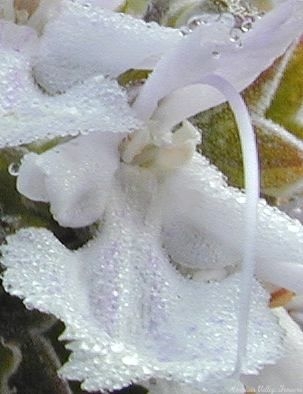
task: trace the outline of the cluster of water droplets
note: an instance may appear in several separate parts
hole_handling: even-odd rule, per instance
[[[241,39],[241,34],[246,33],[251,30],[255,21],[263,16],[263,12],[261,12],[255,8],[250,6],[247,1],[234,0],[230,2],[229,7],[229,12],[233,15],[234,19],[234,25],[230,33],[230,40],[236,42]]]
[[[19,174],[20,162],[12,162],[8,167],[8,171],[10,175],[17,177]]]
[[[200,14],[194,15],[189,18],[185,26],[181,27],[181,33],[184,35],[191,33],[196,28],[201,25],[209,25],[219,22],[230,27],[230,41],[235,43],[240,47],[242,46],[241,37],[253,28],[254,22],[265,14],[256,8],[250,5],[248,1],[242,0],[230,0],[228,1],[223,1],[221,6],[218,5],[217,12],[204,12]],[[219,57],[219,53],[215,50],[212,55],[215,57]]]

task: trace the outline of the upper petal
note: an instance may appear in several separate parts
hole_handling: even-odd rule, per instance
[[[32,142],[44,138],[53,138],[57,136],[75,135],[94,131],[121,132],[127,132],[138,126],[138,122],[128,104],[126,96],[115,82],[106,80],[101,76],[94,77],[74,87],[64,94],[56,96],[50,96],[41,91],[35,83],[32,77],[31,64],[31,57],[34,51],[37,37],[34,31],[30,28],[17,26],[7,22],[0,21],[0,55],[1,59],[0,68],[1,77],[0,82],[0,147],[11,146]]]
[[[239,92],[252,82],[262,71],[270,66],[274,60],[284,52],[291,43],[295,39],[302,33],[303,5],[301,1],[290,1],[285,2],[267,14],[260,20],[255,22],[252,29],[241,36],[241,45],[230,41],[230,25],[223,25],[220,18],[210,24],[201,26],[182,40],[178,46],[170,53],[162,58],[141,91],[135,103],[134,107],[143,119],[149,118],[157,106],[159,100],[171,93],[175,90],[200,81],[205,74],[214,73],[219,75],[234,85]],[[224,100],[213,89],[203,88],[203,93],[198,96],[199,101],[193,99],[190,88],[187,88],[186,95],[182,101],[183,91],[178,94],[178,99],[182,100],[179,108],[181,114],[177,115],[176,124],[189,116],[218,104]],[[170,99],[176,101],[173,95]],[[179,111],[174,111],[174,116]],[[184,110],[189,112],[184,115]]]
[[[119,165],[118,143],[123,137],[116,134],[103,133],[79,137],[56,147],[40,155],[30,153],[23,158],[17,181],[17,188],[20,193],[33,200],[38,201],[50,202],[50,208],[54,218],[64,227],[79,227],[88,225],[101,218],[110,194],[113,176]]]
[[[149,24],[125,14],[116,13],[97,7],[70,2],[66,4],[59,16],[47,25],[41,38],[37,61],[34,70],[35,79],[49,92],[64,91],[75,83],[93,75],[101,74],[114,77],[131,68],[151,68],[162,54],[166,52],[178,42],[181,36],[178,30],[162,27],[154,23]]]
[[[210,244],[209,249],[205,251],[206,264],[213,243],[235,261],[241,261],[244,223],[245,194],[237,189],[227,186],[223,175],[202,156],[196,155],[190,165],[177,171],[168,178],[164,188],[165,199],[163,212],[164,218],[164,230],[177,220],[183,221],[183,233],[194,228],[199,230],[202,237],[200,243],[196,240],[196,253],[200,258],[200,267],[205,269],[203,253],[203,248]],[[303,266],[302,262],[303,240],[303,226],[296,220],[292,219],[277,209],[269,206],[261,199],[258,206],[258,228],[256,257],[257,261],[257,274],[263,279],[298,292],[303,292]],[[182,237],[179,233],[178,242],[179,246],[173,252],[180,256],[183,249]],[[196,255],[192,250],[187,258]],[[199,260],[192,261],[194,266],[198,265]]]

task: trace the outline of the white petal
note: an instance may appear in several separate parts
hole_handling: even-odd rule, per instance
[[[171,93],[175,90],[200,81],[207,74],[214,73],[219,75],[234,85],[239,92],[252,82],[262,71],[270,66],[274,60],[284,52],[294,39],[302,34],[303,26],[303,5],[301,1],[291,1],[286,2],[264,16],[262,20],[256,22],[251,30],[243,35],[241,46],[230,41],[230,26],[223,26],[220,19],[213,22],[208,26],[203,24],[187,37],[170,53],[161,59],[154,71],[141,91],[134,107],[143,119],[148,119],[156,108],[159,100]],[[200,100],[195,102],[188,93],[183,102],[184,109],[180,108],[183,117],[176,120],[175,124],[189,116],[218,104],[223,101],[221,96],[216,93],[211,89],[203,87],[203,97],[199,96]],[[192,107],[187,106],[187,100],[191,100]],[[190,112],[185,114],[186,109]]]
[[[34,201],[49,202],[49,198],[46,189],[45,181],[46,175],[43,171],[43,166],[41,169],[41,165],[42,164],[38,163],[39,159],[39,155],[35,153],[29,153],[23,157],[21,165],[18,172],[17,185],[17,190],[22,194]],[[43,155],[42,160],[43,162]],[[41,157],[40,160],[41,163]]]
[[[152,174],[147,171],[135,171],[126,167],[115,187],[102,229],[102,233],[82,249],[75,252],[67,251],[47,230],[23,230],[8,238],[8,245],[2,246],[3,264],[8,267],[4,275],[4,286],[11,293],[25,298],[26,305],[54,314],[65,322],[67,329],[64,338],[72,341],[68,346],[73,352],[69,362],[61,369],[61,374],[70,379],[83,380],[83,388],[91,391],[117,389],[134,381],[146,381],[151,377],[173,380],[177,383],[188,383],[199,389],[209,389],[223,382],[233,373],[236,359],[238,302],[240,279],[238,275],[229,277],[220,283],[202,284],[183,278],[171,265],[161,246],[159,228],[155,225],[156,215],[152,215],[152,222],[145,217],[154,213],[152,206],[157,203],[154,193],[156,185]],[[264,364],[273,362],[279,354],[281,332],[267,306],[268,295],[255,281],[252,297],[247,355],[244,369],[245,373],[253,373]]]
[[[190,165],[175,172],[167,181],[165,192],[166,202],[163,210],[164,214],[164,222],[168,227],[177,220],[184,220],[183,231],[186,232],[189,224],[189,232],[193,228],[197,228],[202,235],[201,248],[197,247],[197,255],[208,242],[220,245],[221,251],[241,262],[242,252],[244,217],[245,194],[234,188],[228,187],[222,174],[203,157],[196,155]],[[257,273],[260,277],[286,288],[302,293],[303,289],[303,271],[302,267],[303,239],[303,226],[296,220],[292,219],[277,209],[269,206],[261,199],[258,208],[259,215],[256,257],[257,261]],[[181,236],[179,236],[179,247],[176,251],[177,254],[184,247]],[[201,268],[205,267],[203,257],[200,264]],[[211,252],[205,250],[206,257]],[[197,260],[194,260],[193,265],[197,266]]]
[[[6,51],[13,56],[20,57],[22,60],[22,54],[26,58],[34,54],[37,49],[38,41],[37,34],[32,28],[24,26],[18,26],[11,22],[5,21],[0,19],[0,45],[1,57],[3,57],[2,51]],[[2,68],[0,73],[3,73]]]
[[[159,57],[177,43],[181,37],[177,30],[161,27],[156,24],[147,24],[128,15],[116,13],[96,7],[90,6],[86,7],[76,3],[68,3],[58,18],[48,24],[41,39],[41,45],[34,71],[36,80],[49,92],[56,92],[65,90],[76,82],[83,80],[92,75],[102,74],[114,77],[131,68],[151,68]]]
[[[302,295],[300,296],[294,296],[289,303],[286,304],[285,307],[289,313],[292,318],[296,321],[296,323],[300,325],[301,329],[303,328],[303,297]]]
[[[298,312],[303,312],[303,296],[296,296],[285,306],[289,312],[295,311]]]
[[[271,390],[270,392],[298,392],[302,391],[303,385],[303,377],[302,373],[303,367],[303,333],[299,326],[297,325],[283,308],[278,308],[273,311],[279,319],[279,323],[286,332],[285,343],[285,348],[283,357],[274,365],[265,367],[258,376],[243,376],[241,380],[247,385],[256,389],[260,388],[262,386]]]
[[[256,271],[256,273],[261,279],[265,281],[287,289],[290,289],[300,294],[303,294],[303,265],[302,260],[297,259],[296,261],[292,260],[291,261],[287,260],[283,261],[283,255],[281,255],[280,260],[275,260],[274,265],[274,269],[266,264],[258,264]],[[303,249],[301,244],[302,240],[301,235],[303,230],[301,225],[298,221],[296,225],[289,224],[290,229],[294,228],[298,233],[298,239],[293,244],[292,248],[294,247],[296,242],[298,241],[298,246],[300,249],[296,252],[299,253]],[[287,250],[284,254],[284,257],[287,253]],[[287,231],[287,226],[284,230]],[[296,240],[296,234],[295,237]]]
[[[195,268],[212,269],[233,265],[238,262],[238,256],[225,248],[222,248],[221,241],[209,236],[207,227],[202,228],[194,225],[186,216],[184,218],[180,212],[176,217],[164,222],[163,231],[163,239],[164,245],[170,256],[175,262],[191,268]]]
[[[122,137],[115,134],[102,133],[79,137],[71,141],[56,147],[40,155],[32,153],[24,157],[19,172],[17,183],[18,191],[32,200],[50,202],[51,211],[54,217],[62,226],[71,227],[79,227],[88,225],[101,218],[111,190],[112,178],[119,165],[118,144]]]
[[[139,125],[128,105],[126,96],[115,82],[107,80],[100,76],[89,79],[82,84],[76,85],[65,94],[54,96],[50,96],[44,93],[35,85],[31,75],[30,52],[22,53],[13,44],[20,46],[20,41],[7,39],[3,43],[0,39],[0,55],[1,59],[0,68],[0,147],[11,146],[32,142],[44,138],[52,138],[59,136],[74,135],[96,131],[119,132],[128,132]],[[21,32],[33,36],[33,30],[23,27],[11,30],[11,25],[0,24],[7,36],[11,37],[15,30],[20,34],[16,36],[21,38]],[[24,36],[22,43],[27,40]]]

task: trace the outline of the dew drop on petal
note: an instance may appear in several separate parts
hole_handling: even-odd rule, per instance
[[[240,34],[239,29],[235,28],[233,28],[230,32],[230,41],[233,42],[239,42],[240,38]]]
[[[8,171],[10,175],[17,177],[19,174],[20,163],[14,163],[16,162],[12,163],[8,166]]]
[[[135,356],[128,355],[122,358],[122,362],[126,365],[134,366],[137,365],[139,360],[137,360],[139,359]]]
[[[240,28],[242,32],[246,33],[247,32],[252,28],[252,21],[250,20],[244,20],[242,23]]]
[[[215,14],[210,14],[204,13],[206,14],[196,15],[195,15],[189,18],[189,19],[187,22],[187,27],[191,30],[193,30],[202,24],[207,25],[219,17]]]
[[[179,30],[180,30],[180,34],[183,36],[188,35],[190,33],[191,33],[192,30],[188,27],[186,26],[181,26]]]
[[[212,54],[213,58],[218,59],[220,58],[220,52],[216,50],[212,51]]]
[[[201,25],[202,21],[201,20],[201,16],[194,16],[190,18],[187,23],[187,28],[191,30],[191,31],[197,27]]]
[[[121,343],[113,343],[111,346],[111,350],[115,353],[119,353],[123,351],[124,349],[124,345]]]

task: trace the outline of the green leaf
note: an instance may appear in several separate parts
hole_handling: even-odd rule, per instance
[[[297,46],[289,63],[283,75],[282,79],[271,104],[266,113],[266,117],[283,126],[291,133],[302,139],[303,137],[303,112],[301,116],[301,121],[299,121],[297,117],[299,112],[303,105],[303,41],[302,39]]]

